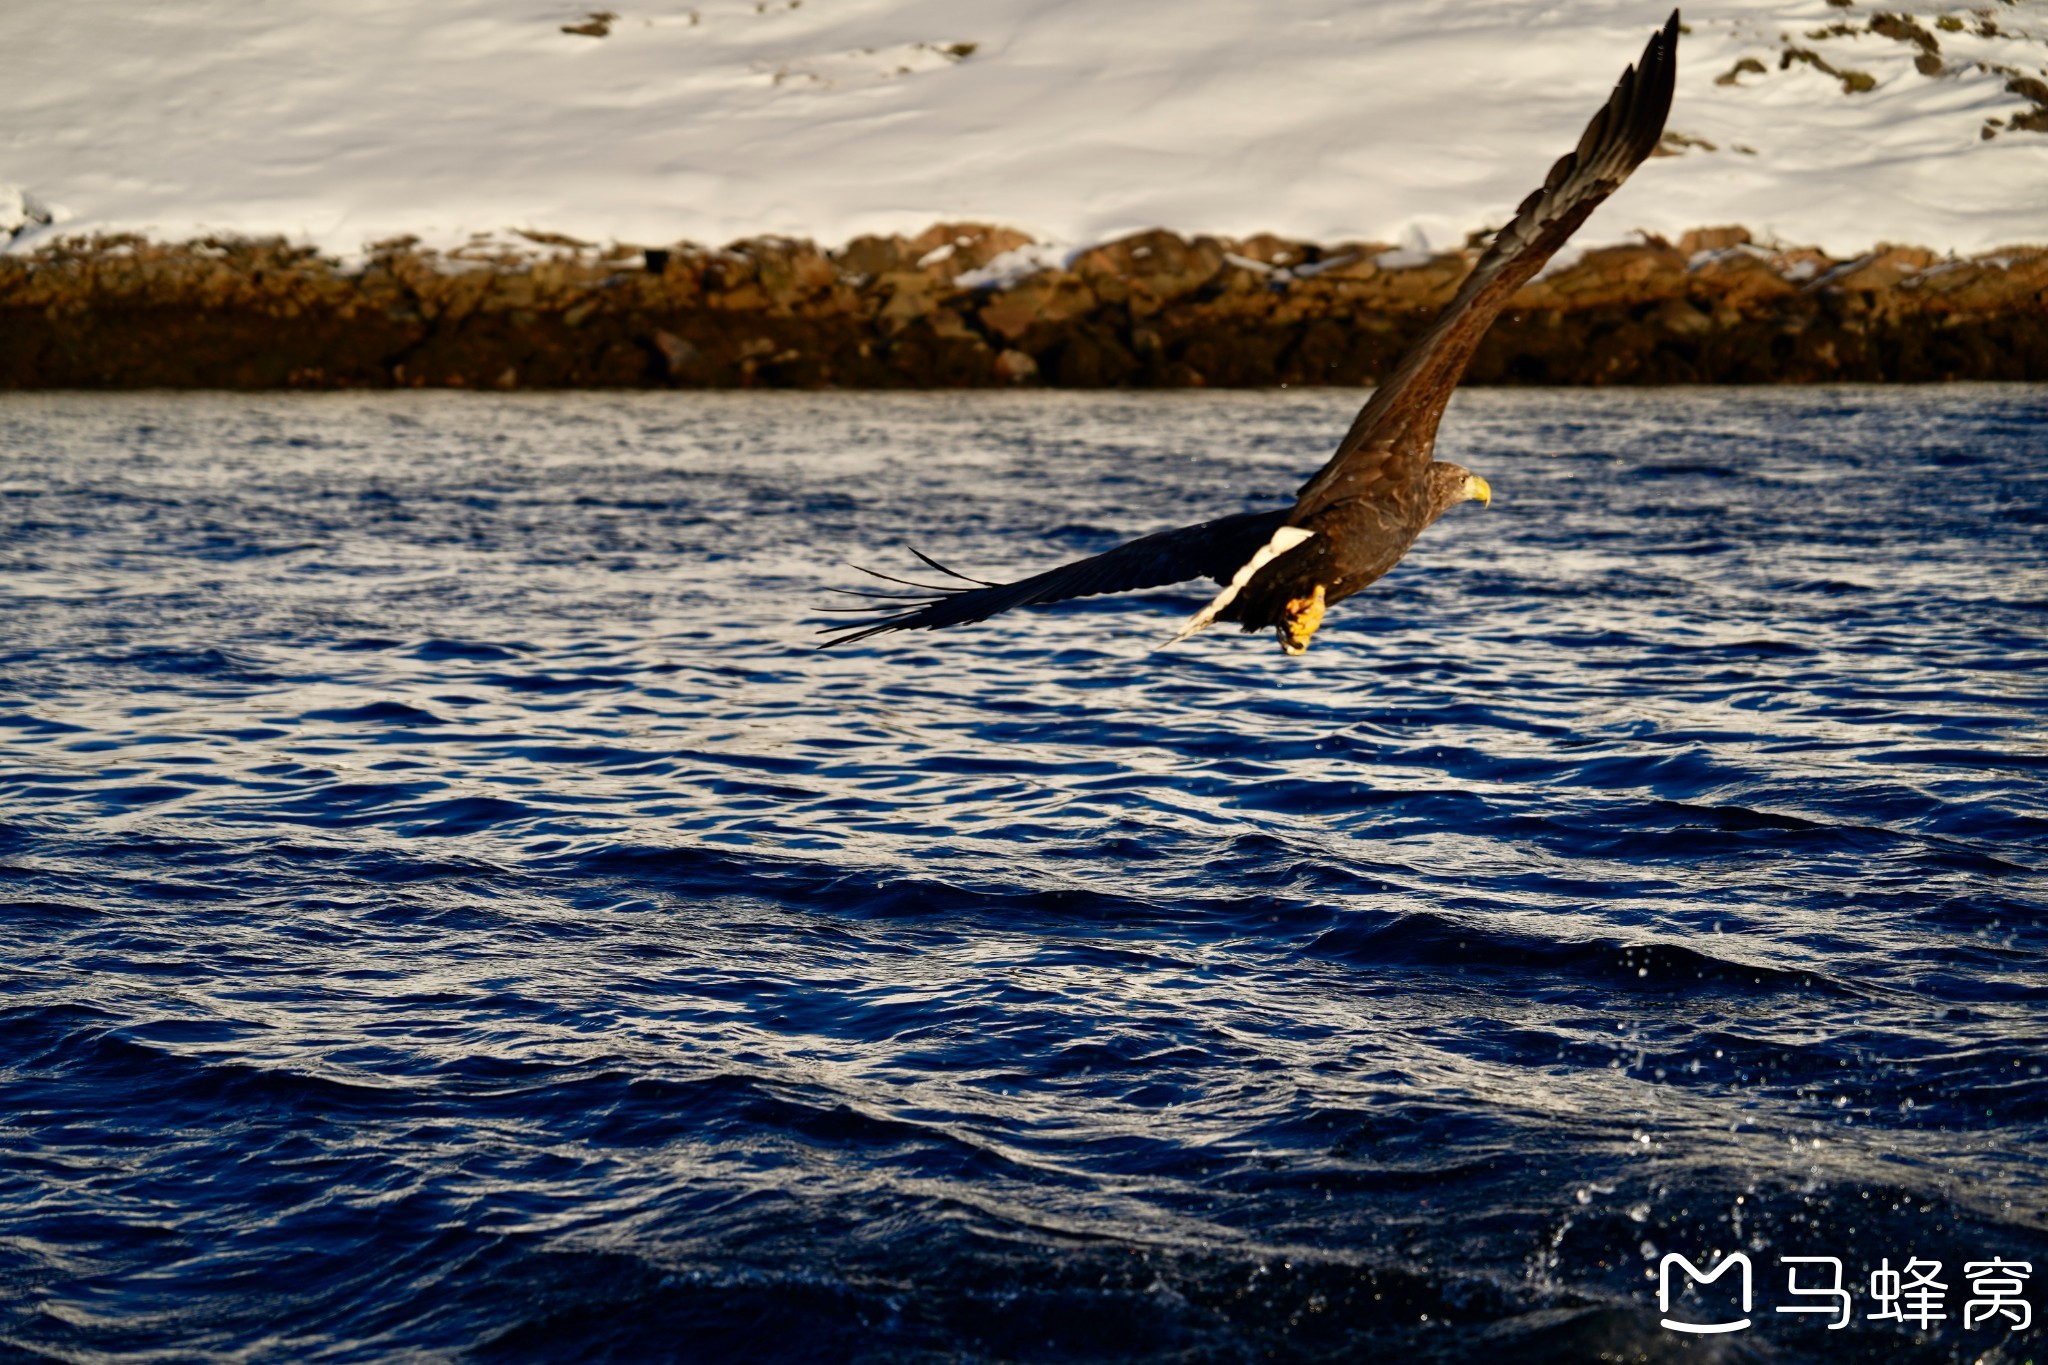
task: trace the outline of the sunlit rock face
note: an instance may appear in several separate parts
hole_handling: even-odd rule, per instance
[[[1485,243],[1437,253],[1362,242],[1320,244],[1263,234],[1242,240],[1150,230],[1077,251],[1036,243],[1016,229],[947,222],[913,236],[862,236],[833,251],[790,237],[753,237],[722,247],[597,245],[542,231],[442,252],[405,237],[378,244],[353,265],[275,240],[216,239],[169,245],[121,235],[71,240],[0,261],[0,387],[969,387],[1038,384],[1069,387],[1179,387],[1373,383],[1454,294]],[[1567,255],[1518,293],[1473,362],[1476,383],[1573,384],[2048,379],[2048,248],[2018,248],[1962,259],[1889,243],[1852,258],[1756,243],[1743,227],[1717,227]]]

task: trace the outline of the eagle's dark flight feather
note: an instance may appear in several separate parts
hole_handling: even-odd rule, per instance
[[[1223,582],[1286,521],[1290,509],[1249,512],[1142,537],[1100,554],[1012,583],[961,589],[927,588],[931,596],[900,613],[826,627],[826,632],[848,632],[825,644],[838,645],[890,630],[935,629],[975,622],[1018,607],[1135,590],[1202,578]],[[976,583],[914,550],[910,552],[942,572]]]

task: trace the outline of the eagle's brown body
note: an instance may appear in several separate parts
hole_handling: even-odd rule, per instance
[[[1590,123],[1576,149],[1564,156],[1500,231],[1444,311],[1373,392],[1327,464],[1302,487],[1292,507],[1240,514],[1149,536],[1015,583],[991,584],[965,578],[920,554],[927,564],[976,587],[958,588],[910,584],[920,595],[894,598],[895,608],[830,628],[836,645],[892,630],[943,628],[975,621],[1020,606],[1210,577],[1224,588],[1180,633],[1183,637],[1215,621],[1237,621],[1247,632],[1273,628],[1290,655],[1305,650],[1327,607],[1367,587],[1399,563],[1419,534],[1459,501],[1491,499],[1485,480],[1432,457],[1441,416],[1482,337],[1509,300],[1658,144],[1672,95],[1678,26],[1675,10]]]
[[[1321,587],[1320,605],[1325,608],[1364,589],[1394,567],[1405,555],[1419,534],[1456,504],[1469,499],[1470,473],[1454,464],[1432,460],[1418,480],[1405,482],[1377,498],[1353,498],[1332,502],[1297,524],[1314,533],[1310,539],[1287,551],[1259,571],[1217,619],[1239,622],[1247,632],[1283,627],[1304,610],[1295,604],[1315,600]]]

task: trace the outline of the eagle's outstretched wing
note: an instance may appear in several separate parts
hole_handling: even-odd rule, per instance
[[[1679,15],[1675,9],[1664,27],[1650,39],[1639,64],[1626,69],[1608,101],[1588,125],[1577,148],[1554,164],[1543,185],[1521,204],[1439,318],[1407,352],[1366,403],[1329,462],[1303,486],[1292,517],[1297,523],[1331,503],[1384,493],[1413,484],[1430,458],[1440,417],[1483,336],[1514,293],[1528,282],[1588,217],[1658,145],[1673,94]]]
[[[1094,595],[1123,592],[1203,578],[1225,581],[1288,519],[1289,508],[1248,512],[1142,537],[1108,551],[1016,582],[963,588],[921,585],[890,578],[920,591],[908,594],[868,594],[906,607],[898,612],[886,607],[844,609],[865,613],[861,618],[824,629],[837,637],[825,642],[828,648],[892,630],[933,629],[975,622],[1018,607]],[[927,565],[964,582],[976,583],[914,550]]]

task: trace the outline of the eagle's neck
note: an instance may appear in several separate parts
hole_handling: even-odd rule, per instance
[[[1470,477],[1469,471],[1453,463],[1433,460],[1426,468],[1424,484],[1426,517],[1424,525],[1432,524],[1453,506],[1468,499],[1467,482]]]

